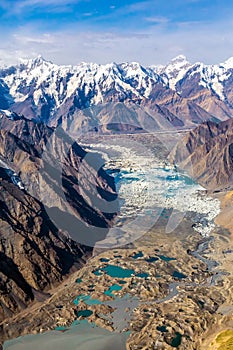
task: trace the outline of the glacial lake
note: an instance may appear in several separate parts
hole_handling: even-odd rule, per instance
[[[36,335],[29,335],[5,342],[3,346],[3,350],[65,350],[72,350],[76,349],[81,350],[125,350],[126,346],[126,341],[129,335],[128,333],[113,333],[98,327],[86,320],[76,322],[71,328],[64,330],[56,330]]]

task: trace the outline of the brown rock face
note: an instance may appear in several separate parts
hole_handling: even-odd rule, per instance
[[[178,163],[181,168],[185,169],[201,184],[208,189],[212,190],[231,189],[233,185],[233,120],[228,120],[218,124],[211,122],[206,122],[190,132],[180,141],[172,152],[170,156],[171,161]]]
[[[71,270],[82,266],[87,258],[91,253],[95,242],[103,237],[94,234],[96,228],[101,227],[106,235],[114,213],[106,213],[99,208],[98,201],[103,200],[110,204],[116,197],[113,179],[106,174],[101,167],[95,169],[99,163],[85,161],[86,152],[61,131],[55,134],[54,130],[16,116],[15,120],[9,120],[2,112],[0,122],[0,288],[0,321],[25,308],[32,300],[44,298],[43,292],[54,286],[64,278]],[[58,167],[59,163],[63,164],[60,171]],[[86,236],[86,246],[84,240]],[[94,195],[97,199],[93,200]]]
[[[88,253],[88,248],[77,244],[61,234],[49,218],[42,204],[37,200],[17,187],[16,185],[12,184],[4,169],[0,167],[0,200],[1,204],[0,221],[0,280],[1,285],[0,290],[1,296],[0,319],[2,320],[23,308],[31,301],[41,294],[36,293],[54,285],[61,280],[64,275],[75,265],[82,266],[85,261],[85,254]]]

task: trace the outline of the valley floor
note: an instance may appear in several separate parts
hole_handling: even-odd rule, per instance
[[[87,147],[101,151],[100,143],[106,150],[108,145],[112,157],[118,158],[118,162],[108,159],[108,168],[113,171],[126,171],[131,184],[139,179],[132,178],[132,174],[140,177],[141,185],[130,187],[136,191],[127,194],[122,184],[122,206],[125,210],[116,223],[117,230],[108,236],[106,241],[96,246],[93,256],[82,269],[76,272],[58,288],[50,292],[51,296],[43,302],[34,305],[20,314],[4,322],[1,326],[4,340],[31,333],[43,333],[50,330],[57,330],[47,334],[45,340],[49,350],[55,339],[62,339],[67,350],[72,349],[73,339],[67,330],[72,324],[71,333],[77,335],[75,346],[87,330],[90,336],[86,344],[91,346],[92,338],[98,336],[98,331],[90,330],[90,324],[107,331],[102,337],[102,349],[105,342],[113,343],[109,337],[114,335],[117,349],[146,349],[224,350],[232,335],[228,333],[217,339],[219,332],[233,329],[233,272],[232,265],[233,257],[232,238],[227,228],[213,224],[213,220],[219,213],[219,198],[210,199],[205,192],[185,198],[182,186],[176,189],[180,203],[172,198],[168,198],[169,206],[165,200],[157,218],[150,207],[144,206],[143,221],[134,221],[141,215],[140,208],[144,200],[151,205],[158,206],[159,195],[151,188],[148,195],[148,178],[143,178],[142,173],[146,166],[151,167],[154,158],[163,165],[170,150],[178,135],[160,135],[159,139],[152,136],[134,135],[120,138],[121,149],[117,149],[116,145],[120,137],[90,140],[82,140]],[[22,345],[23,350],[40,348],[43,335],[6,342],[2,349],[19,350]],[[176,216],[170,229],[171,217],[174,208]],[[119,160],[123,148],[125,153],[125,161]],[[126,226],[131,230],[117,237],[116,233],[124,232]],[[189,188],[201,191],[191,183]],[[187,209],[182,215],[181,204]],[[125,146],[129,144],[129,137],[132,145],[130,149]],[[137,157],[133,152],[133,148],[138,150]],[[189,206],[191,198],[195,198],[193,204]],[[221,348],[221,341],[227,343]],[[184,178],[176,180],[176,184]],[[161,177],[160,171],[156,176]]]

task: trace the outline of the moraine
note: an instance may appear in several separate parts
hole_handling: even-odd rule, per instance
[[[163,159],[152,154],[148,148],[144,146],[140,149],[140,145],[130,142],[118,137],[116,138],[111,138],[111,145],[108,144],[110,140],[102,139],[101,143],[85,144],[89,151],[97,151],[101,153],[106,161],[105,167],[108,172],[115,177],[115,181],[119,197],[120,210],[113,229],[111,229],[106,239],[99,243],[99,247],[118,246],[132,242],[139,238],[153,227],[162,216],[166,219],[166,227],[164,227],[165,234],[171,233],[185,217],[189,217],[193,223],[193,229],[203,237],[208,237],[215,226],[214,221],[215,217],[220,213],[220,202],[208,196],[205,189],[195,182],[188,176],[184,173],[177,170],[176,166],[172,166]]]

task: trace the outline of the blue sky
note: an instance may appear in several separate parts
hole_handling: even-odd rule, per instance
[[[104,0],[95,1],[85,0],[0,0],[0,63],[9,64],[16,62],[20,58],[30,58],[42,54],[45,58],[60,64],[76,64],[82,61],[93,61],[98,63],[132,61],[139,61],[145,65],[165,63],[177,55],[184,54],[191,62],[200,61],[207,63],[216,63],[225,60],[233,55],[233,39],[231,34],[233,30],[233,2],[229,0],[149,0],[142,1]]]

